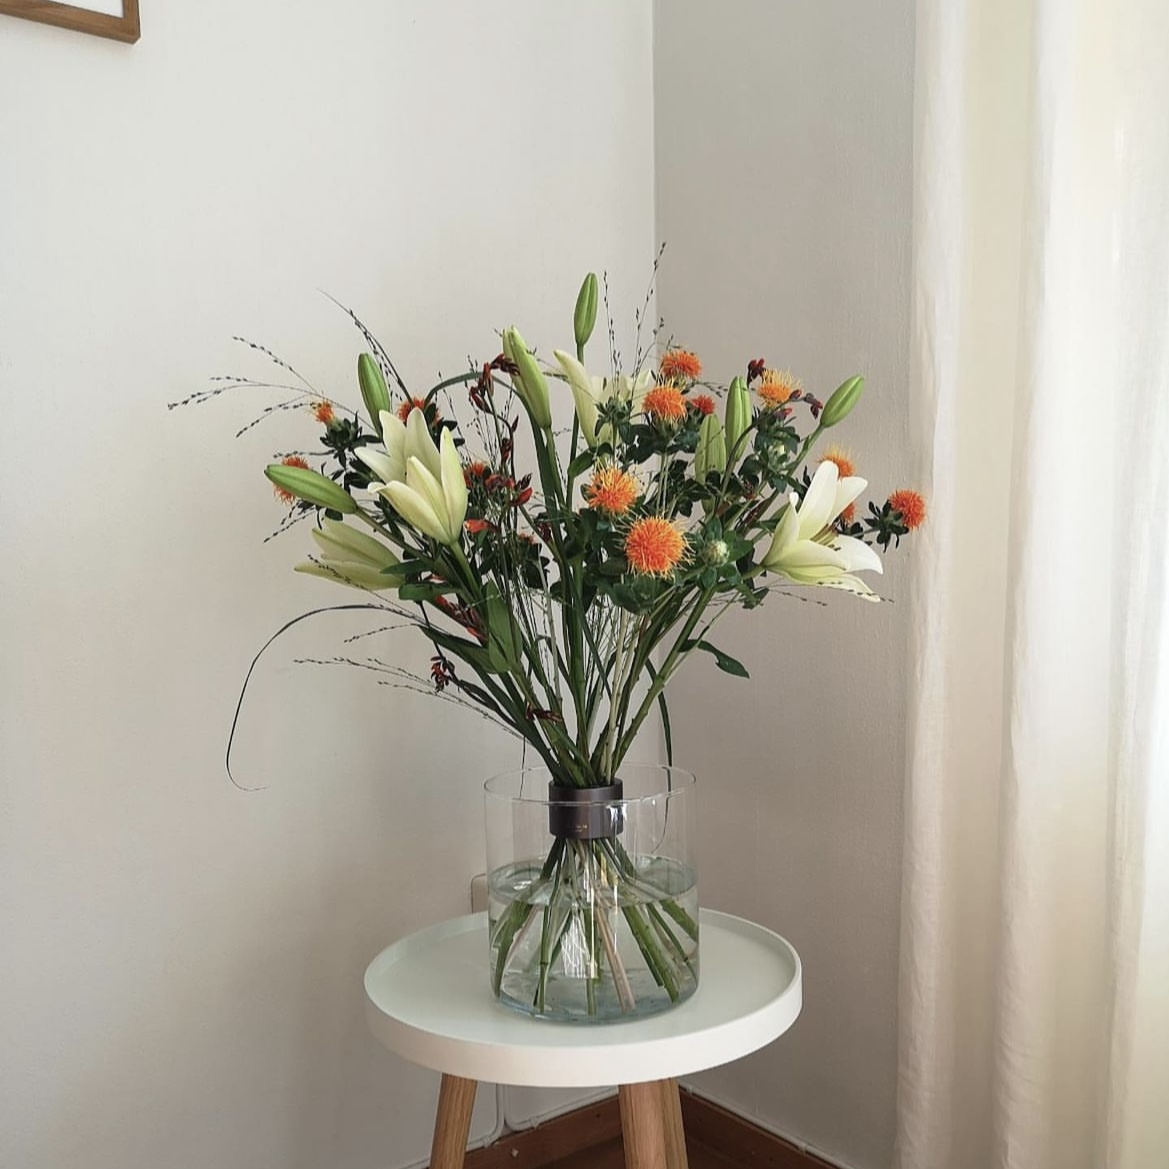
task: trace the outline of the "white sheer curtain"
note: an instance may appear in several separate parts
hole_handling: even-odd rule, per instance
[[[918,567],[903,911],[898,1169],[1166,1169],[1169,1165],[1169,5],[1163,0],[919,0],[914,288],[914,418],[933,515],[913,551]]]

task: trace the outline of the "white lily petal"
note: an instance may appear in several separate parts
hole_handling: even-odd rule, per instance
[[[409,413],[405,429],[405,440],[404,449],[406,466],[411,458],[417,458],[437,480],[441,473],[440,459],[438,450],[431,438],[424,412],[419,409],[412,409]]]
[[[833,539],[831,546],[844,556],[846,572],[873,571],[883,575],[883,564],[877,552],[869,545],[854,537],[838,536]]]
[[[813,586],[829,586],[832,582],[840,579],[843,574],[839,569],[832,566],[822,565],[811,565],[803,567],[790,566],[786,565],[774,570],[780,575],[797,584]]]
[[[394,477],[391,481],[404,481],[406,461],[406,441],[407,433],[405,425],[396,415],[383,410],[378,416],[382,426],[383,444],[394,469]]]
[[[832,520],[835,514],[832,510],[835,500],[838,477],[838,470],[834,462],[826,460],[819,464],[805,493],[804,498],[799,510],[799,526],[801,539],[810,539],[824,529]]]
[[[454,544],[458,539],[458,528],[451,524],[450,514],[447,509],[447,497],[443,492],[441,479],[435,478],[420,460],[411,455],[406,465],[406,485],[419,494],[434,512],[442,529],[442,535],[435,538],[442,540],[443,544]]]
[[[353,454],[384,482],[399,481],[404,477],[404,467],[396,468],[393,459],[387,454],[367,445],[356,447]]]
[[[440,440],[441,484],[448,521],[456,542],[465,518],[468,504],[468,491],[462,465],[450,429],[444,429]]]
[[[792,494],[790,501],[781,514],[767,552],[761,561],[766,568],[781,559],[786,549],[792,545],[798,537],[799,522],[796,506],[796,496]]]
[[[367,591],[379,591],[397,587],[400,581],[393,577],[381,574],[365,565],[349,562],[337,562],[329,561],[322,564],[307,562],[294,566],[295,571],[319,577]]]
[[[828,546],[807,540],[798,540],[787,548],[780,559],[780,563],[783,568],[797,568],[802,569],[823,567],[838,573],[847,571],[849,566],[845,557]]]
[[[597,426],[599,418],[596,395],[593,382],[582,364],[566,352],[559,350],[553,350],[554,355],[566,377],[572,394],[581,432],[590,448],[597,445]]]
[[[821,582],[822,587],[828,587],[848,592],[864,600],[878,603],[881,599],[870,589],[868,585],[857,577],[846,574]]]
[[[399,483],[387,484],[384,494],[394,508],[407,522],[429,537],[445,542],[446,529],[428,500],[407,484]]]
[[[335,559],[357,561],[379,569],[400,563],[397,555],[381,541],[369,534],[342,522],[324,518],[322,530],[313,529],[311,534],[326,555]]]
[[[868,486],[866,479],[855,476],[839,479],[837,485],[833,511],[830,522],[842,513],[864,490]]]

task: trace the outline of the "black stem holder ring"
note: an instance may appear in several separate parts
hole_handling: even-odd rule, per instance
[[[617,781],[610,785],[582,788],[559,786],[550,782],[548,789],[548,808],[549,830],[555,838],[571,840],[587,840],[613,838],[621,833],[624,827],[623,783]]]

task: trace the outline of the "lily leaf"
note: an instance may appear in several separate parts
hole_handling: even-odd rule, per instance
[[[402,585],[399,590],[399,596],[402,601],[423,602],[432,601],[446,593],[455,592],[454,586],[440,584],[415,582]]]
[[[691,639],[682,644],[683,652],[688,652],[693,649],[700,649],[714,656],[718,668],[737,677],[748,678],[749,674],[745,666],[736,659],[722,651],[707,641],[701,639],[695,640]]]

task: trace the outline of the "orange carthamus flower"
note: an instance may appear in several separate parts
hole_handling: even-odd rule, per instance
[[[914,530],[924,522],[927,514],[926,504],[923,498],[918,492],[908,489],[900,489],[890,495],[887,502],[889,506],[900,514],[902,522],[907,529]]]
[[[427,403],[425,398],[413,397],[402,403],[397,410],[397,416],[404,425],[407,421],[410,413],[415,409],[425,410]],[[441,415],[435,410],[433,419],[433,423],[436,424],[441,421]]]
[[[629,529],[625,542],[625,552],[630,567],[639,574],[652,575],[668,575],[679,563],[685,554],[685,541],[681,532],[669,521],[661,517],[651,516],[636,520]]]
[[[317,421],[327,426],[335,420],[335,412],[331,403],[327,401],[318,401],[313,404],[312,410]]]
[[[282,465],[304,469],[311,469],[307,461],[300,456],[292,455],[284,457],[281,461]],[[291,506],[296,502],[296,496],[285,488],[274,484],[274,494],[285,504]]]
[[[654,387],[647,392],[643,400],[642,409],[645,414],[658,421],[675,422],[683,420],[686,414],[686,401],[681,391],[672,383],[664,383]]]
[[[850,527],[855,520],[856,514],[856,507],[855,503],[849,503],[838,517],[838,523],[843,527]]]
[[[819,461],[834,463],[837,467],[839,478],[845,478],[855,475],[855,465],[849,453],[838,447],[834,446],[828,449]]]
[[[490,472],[490,468],[485,462],[476,460],[464,465],[463,472],[465,484],[470,488],[475,481],[482,481],[486,479]]]
[[[774,369],[767,369],[763,372],[761,384],[758,389],[759,395],[767,406],[776,407],[783,405],[798,391],[802,391],[802,382],[789,371],[782,371]]]
[[[660,361],[659,369],[661,377],[665,380],[681,379],[694,380],[700,376],[702,371],[702,364],[697,355],[692,352],[678,348],[671,348],[664,353]]]
[[[584,494],[589,506],[612,516],[623,515],[631,508],[640,493],[641,488],[634,476],[614,465],[607,465],[596,470],[591,481],[585,489]]]
[[[698,394],[689,399],[689,404],[700,414],[704,416],[712,414],[716,411],[716,404],[714,398],[708,394]]]

